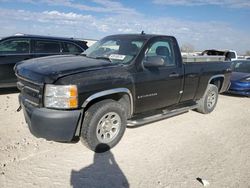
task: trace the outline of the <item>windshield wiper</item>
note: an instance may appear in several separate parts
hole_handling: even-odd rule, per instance
[[[111,62],[110,58],[102,56],[98,56],[94,58],[96,59],[100,59],[109,60],[107,61]]]
[[[82,54],[84,53],[80,54],[82,56],[93,59],[97,59],[96,58],[88,56],[86,55],[88,54]]]
[[[85,55],[87,54],[81,53],[83,54],[79,54],[81,55],[88,58],[96,59],[100,59],[109,60],[107,61],[111,62],[110,58],[102,56],[93,57],[89,56]]]

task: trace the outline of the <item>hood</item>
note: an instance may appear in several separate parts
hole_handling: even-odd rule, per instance
[[[237,81],[245,78],[250,77],[250,73],[235,72],[232,72],[231,79],[231,81]]]
[[[52,83],[59,78],[65,76],[72,74],[78,73],[80,72],[93,70],[102,69],[106,67],[115,66],[108,61],[105,60],[88,58],[83,56],[67,55],[58,55],[56,56],[51,56],[39,58],[32,59],[20,62],[15,68],[16,74],[27,79],[40,83]]]

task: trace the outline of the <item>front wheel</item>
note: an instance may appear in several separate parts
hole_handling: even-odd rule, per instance
[[[81,138],[82,143],[90,149],[98,153],[107,151],[118,143],[122,137],[125,131],[126,127],[126,114],[125,110],[121,104],[115,101],[111,100],[105,100],[95,104],[88,109],[85,114],[84,120],[82,125]]]
[[[204,114],[207,114],[213,111],[216,106],[218,98],[218,89],[215,85],[211,84],[209,84],[206,91],[204,95],[198,102],[198,106],[197,111]]]

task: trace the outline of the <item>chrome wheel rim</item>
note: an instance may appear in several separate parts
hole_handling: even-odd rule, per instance
[[[217,92],[211,91],[208,95],[207,102],[207,106],[209,109],[213,108],[214,104],[215,106],[217,96],[216,93]]]
[[[113,112],[108,112],[110,113],[107,113],[103,116],[102,117],[98,123],[96,131],[96,135],[99,142],[104,143],[108,143],[114,140],[118,134],[120,130],[121,126],[121,119],[119,115],[117,113]]]

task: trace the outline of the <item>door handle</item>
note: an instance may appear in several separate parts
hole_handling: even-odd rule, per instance
[[[177,73],[172,73],[168,76],[171,77],[179,77],[179,74]]]

